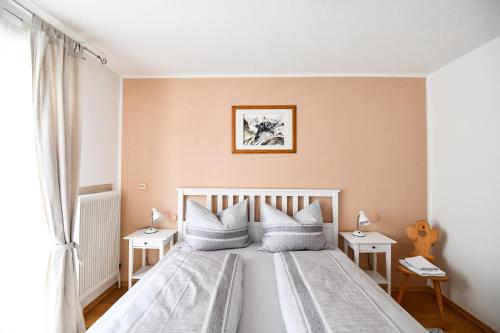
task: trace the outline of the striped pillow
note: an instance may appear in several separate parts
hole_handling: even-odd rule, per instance
[[[292,218],[285,213],[265,203],[261,205],[261,220],[264,233],[262,241],[263,248],[270,252],[277,252],[301,250],[320,250],[327,247],[326,239],[323,233],[323,221],[321,209],[319,201],[316,201],[295,214]]]
[[[235,205],[227,208],[215,216],[211,211],[199,204],[191,200],[187,200],[186,217],[186,231],[185,238],[190,247],[196,250],[215,250],[244,247],[248,245],[247,208],[247,199]]]

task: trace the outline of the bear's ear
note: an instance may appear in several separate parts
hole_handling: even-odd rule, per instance
[[[417,240],[417,227],[413,225],[409,225],[406,230],[406,232],[410,240],[415,241]]]

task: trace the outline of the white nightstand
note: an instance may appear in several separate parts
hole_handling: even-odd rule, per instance
[[[351,232],[342,232],[338,233],[344,238],[344,251],[347,256],[348,254],[348,248],[351,247],[354,252],[354,261],[359,267],[359,253],[371,253],[373,257],[373,265],[372,270],[364,270],[377,284],[387,284],[387,291],[390,295],[391,289],[391,245],[397,243],[397,242],[378,232],[365,232],[366,236],[364,237],[357,237],[351,234]],[[385,253],[386,259],[386,276],[385,278],[377,272],[377,253]]]
[[[144,275],[152,266],[146,266],[146,249],[158,249],[160,259],[163,258],[165,245],[170,242],[170,247],[173,247],[174,236],[178,231],[175,229],[158,229],[158,233],[148,234],[144,233],[144,229],[139,230],[123,238],[129,241],[129,262],[128,287],[131,288],[133,279],[141,279]],[[135,274],[133,270],[134,263],[134,249],[142,249],[142,267]]]

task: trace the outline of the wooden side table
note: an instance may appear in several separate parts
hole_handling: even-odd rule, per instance
[[[341,237],[344,238],[344,251],[347,256],[349,247],[353,249],[354,253],[354,261],[359,267],[359,253],[368,253],[373,255],[373,265],[372,270],[364,270],[377,284],[387,284],[387,293],[391,294],[391,246],[397,242],[378,232],[365,232],[366,236],[364,237],[358,237],[351,234],[351,232],[340,232]],[[386,261],[386,278],[377,272],[377,253],[385,253]]]
[[[123,238],[129,241],[129,251],[128,284],[129,290],[132,286],[132,279],[141,279],[149,270],[153,266],[146,266],[146,249],[155,249],[159,250],[159,254],[160,260],[164,255],[164,249],[166,244],[169,243],[171,248],[174,243],[174,236],[178,231],[175,229],[158,229],[158,233],[148,234],[144,233],[145,229],[141,229]],[[134,272],[134,249],[142,249],[142,266],[138,271]]]

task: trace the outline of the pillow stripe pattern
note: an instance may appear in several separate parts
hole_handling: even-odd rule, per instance
[[[264,232],[267,233],[274,233],[278,232],[283,233],[306,234],[315,233],[323,233],[323,226],[315,225],[295,225],[289,226],[279,225],[276,225],[272,226],[268,226],[263,228]]]
[[[323,221],[321,209],[319,202],[315,201],[295,214],[291,217],[279,210],[265,203],[261,205],[261,216],[264,235],[262,241],[262,245],[264,249],[270,252],[298,251],[303,250],[320,250],[326,248],[327,244],[323,231]]]
[[[222,230],[218,231],[212,230],[201,229],[190,227],[186,228],[186,234],[188,235],[206,239],[218,239],[229,240],[235,238],[248,237],[248,229],[247,227],[237,230]]]
[[[185,238],[190,247],[196,250],[201,250],[206,251],[246,247],[249,243],[247,220],[247,199],[235,205],[227,208],[217,215],[213,214],[210,210],[191,200],[188,200],[186,211],[186,233]]]

